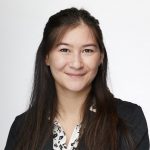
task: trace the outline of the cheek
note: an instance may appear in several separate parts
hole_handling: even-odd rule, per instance
[[[97,71],[100,64],[100,57],[93,57],[92,59],[86,60],[86,63],[90,70],[93,71]]]
[[[99,66],[100,63],[98,62],[100,62],[99,59],[100,58],[95,57],[97,58],[89,60],[87,65],[89,70],[89,77],[91,81],[94,79],[97,73]]]
[[[94,61],[89,64],[89,65],[92,71],[93,70],[97,70],[99,66],[99,64],[94,62]]]
[[[98,70],[98,66],[93,66],[93,68],[91,68],[91,77],[94,79],[96,75]]]
[[[66,64],[66,63],[65,59],[60,58],[56,57],[53,57],[50,62],[50,65],[51,71],[54,70],[61,70]]]

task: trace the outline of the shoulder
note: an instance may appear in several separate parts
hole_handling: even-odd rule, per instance
[[[133,115],[136,115],[141,114],[139,115],[143,114],[143,112],[140,106],[136,104],[126,101],[124,101],[120,99],[114,99],[116,100],[117,108],[117,109],[119,116],[124,118],[125,119],[131,119]]]
[[[139,105],[129,102],[118,99],[116,99],[117,105],[117,111],[120,118],[124,120],[127,124],[130,130],[133,134],[133,136],[138,146],[138,143],[140,147],[142,143],[143,143],[143,147],[145,145],[149,145],[148,130],[147,123],[142,109]],[[139,144],[140,142],[141,144]]]
[[[130,102],[124,101],[120,99],[116,99],[117,105],[117,110],[119,117],[125,120],[133,123],[139,123],[137,122],[145,123],[142,125],[147,125],[145,124],[146,122],[146,121],[142,108],[138,105]]]
[[[5,150],[11,150],[16,144],[18,140],[21,127],[22,127],[24,119],[25,119],[25,113],[22,114],[17,116],[14,120],[11,126],[8,136],[5,148]]]
[[[27,113],[23,113],[19,115],[15,117],[15,118],[12,124],[10,131],[14,131],[12,132],[17,133],[18,132],[18,128],[19,130],[22,125],[25,118],[25,114]]]

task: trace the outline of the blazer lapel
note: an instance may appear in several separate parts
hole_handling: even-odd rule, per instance
[[[46,143],[43,150],[53,150],[53,137],[50,137],[46,142]]]

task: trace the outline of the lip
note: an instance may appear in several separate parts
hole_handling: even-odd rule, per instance
[[[76,76],[77,77],[85,75],[85,73],[77,73],[79,74],[75,73],[66,73],[67,75],[72,76]]]

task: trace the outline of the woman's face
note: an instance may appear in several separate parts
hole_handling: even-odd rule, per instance
[[[56,90],[65,90],[75,92],[83,92],[91,87],[91,84],[97,73],[99,65],[101,64],[102,60],[102,54],[101,54],[97,43],[92,33],[92,32],[88,26],[84,24],[80,25],[67,31],[64,35],[60,42],[56,44],[52,50],[49,53],[46,58],[46,64],[51,67],[50,68],[52,74],[54,78],[56,87]]]

